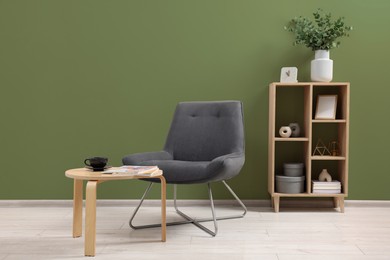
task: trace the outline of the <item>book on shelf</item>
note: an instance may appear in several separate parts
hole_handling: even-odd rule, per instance
[[[146,176],[150,177],[162,175],[162,171],[157,167],[159,166],[136,166],[124,165],[126,166],[117,167],[113,167],[101,173],[105,174],[122,175],[128,176],[130,175],[137,176]]]
[[[334,180],[330,182],[324,181],[313,181],[311,182],[315,185],[322,186],[337,185],[341,185],[340,181]]]
[[[341,186],[336,186],[322,187],[313,186],[313,189],[324,190],[340,189],[341,189]]]
[[[322,181],[312,181],[312,187],[313,193],[322,194],[340,194],[341,192],[341,185],[340,181],[335,180],[330,182]]]
[[[326,189],[333,188],[339,188],[341,187],[341,183],[338,181],[327,182],[321,181],[312,181],[312,186],[316,188]]]
[[[315,187],[324,188],[335,187],[337,188],[342,186],[340,184],[336,184],[322,185],[313,184],[312,186]]]
[[[339,194],[341,193],[341,189],[313,189],[313,193],[322,194]]]

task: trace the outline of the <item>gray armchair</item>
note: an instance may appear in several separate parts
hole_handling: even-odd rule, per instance
[[[238,101],[221,101],[217,102],[184,102],[178,103],[163,151],[142,153],[125,156],[122,160],[124,165],[156,165],[161,169],[168,184],[174,184],[174,206],[177,213],[183,217],[185,221],[167,223],[167,225],[174,225],[192,223],[214,237],[217,233],[217,220],[243,217],[246,213],[246,207],[228,185],[225,180],[231,179],[239,173],[245,161],[243,115],[242,103]],[[207,183],[213,218],[201,219],[195,219],[180,211],[177,206],[177,184],[195,184],[198,183]],[[211,182],[222,181],[227,188],[245,211],[241,214],[232,216],[216,217],[212,195]],[[158,179],[144,179],[150,182],[131,218],[129,224],[133,229],[156,227],[160,224],[137,226],[132,224],[133,220],[154,182],[158,182]],[[199,223],[213,220],[215,230],[212,231]]]

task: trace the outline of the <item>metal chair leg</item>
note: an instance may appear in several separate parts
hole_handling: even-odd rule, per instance
[[[150,182],[150,183],[146,189],[142,197],[141,198],[140,202],[134,211],[129,221],[129,226],[134,229],[140,228],[138,227],[133,225],[132,222],[137,213],[143,202],[145,198],[149,192],[153,184],[153,182]]]
[[[214,237],[217,233],[218,232],[218,228],[217,221],[215,213],[214,204],[212,194],[211,185],[212,184],[208,183],[208,190],[211,208],[212,214],[212,219],[214,223],[214,231],[212,231],[204,226],[200,224],[198,220],[190,217],[178,209],[177,204],[176,193],[177,188],[175,183],[174,187],[174,205],[176,212],[184,218],[188,220],[188,221],[204,231]]]
[[[167,226],[186,224],[193,224],[204,231],[213,236],[216,236],[218,229],[217,220],[224,220],[229,219],[242,218],[246,215],[247,211],[246,207],[226,182],[222,181],[227,189],[233,196],[244,210],[243,214],[218,217],[216,217],[211,187],[210,183],[208,183],[208,189],[211,208],[212,214],[212,218],[199,218],[195,219],[187,215],[180,210],[177,205],[177,186],[178,185],[174,184],[174,207],[177,213],[181,216],[187,220],[183,221],[179,221],[167,223]],[[132,224],[132,222],[140,207],[141,206],[153,183],[150,183],[141,199],[140,203],[136,208],[128,224],[134,229],[141,229],[146,228],[161,227],[161,224],[156,224],[136,226]],[[214,232],[198,223],[205,222],[209,221],[214,221]]]
[[[228,190],[233,196],[240,205],[244,210],[244,212],[242,214],[235,217],[234,216],[232,217],[227,217],[227,218],[228,219],[235,218],[241,218],[245,216],[247,212],[247,208],[246,207],[236,194],[234,192],[231,188],[226,182],[227,181],[222,181],[225,186]],[[219,218],[221,219],[227,219],[223,218]]]
[[[149,184],[141,198],[140,202],[134,211],[129,221],[129,226],[134,229],[143,229],[148,228],[161,227],[161,224],[157,224],[141,225],[135,225],[134,226],[133,221],[138,211],[147,195],[151,189],[153,184],[153,182],[149,182],[151,183]],[[166,223],[167,226],[178,225],[183,224],[187,224],[192,222],[186,221],[180,221],[176,222]]]
[[[244,210],[242,214],[237,215],[233,215],[218,217],[216,217],[216,220],[224,220],[229,219],[242,218],[246,215],[247,211],[247,209],[246,207],[236,194],[234,192],[228,184],[224,181],[222,181],[228,190],[233,196],[235,198],[242,208]],[[196,220],[198,221],[196,222],[202,222],[213,221],[213,219],[211,218],[201,218]],[[176,185],[175,183],[174,190],[174,203],[175,209],[177,209],[176,194]]]

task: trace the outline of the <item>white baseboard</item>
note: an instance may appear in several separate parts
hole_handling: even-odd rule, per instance
[[[71,200],[0,200],[0,207],[72,207],[73,201]],[[283,200],[280,201],[281,207],[285,207],[322,208],[333,207],[333,200],[313,200],[309,199],[301,200]],[[390,200],[345,200],[345,207],[390,207]],[[96,202],[98,206],[113,207],[135,207],[139,202],[139,200],[115,200],[117,199],[109,200],[100,199]],[[270,207],[271,205],[270,200],[243,200],[243,203],[248,207]],[[179,206],[198,206],[209,205],[209,200],[178,200]],[[235,200],[214,200],[215,205],[220,206],[239,206]],[[145,200],[143,206],[160,206],[160,200]],[[173,207],[173,200],[167,200],[167,207]]]
[[[73,200],[0,200],[0,207],[72,207],[73,204]],[[126,207],[137,206],[140,200],[132,200],[102,199],[98,199],[96,205],[106,207]],[[249,207],[270,207],[270,200],[243,200],[244,204]],[[208,200],[178,200],[179,206],[201,206],[210,204]],[[214,205],[229,206],[234,206],[238,203],[234,200],[214,200]],[[144,201],[143,206],[152,206],[152,207],[161,205],[161,201],[157,199],[150,199]],[[167,206],[173,206],[173,200],[167,200]]]

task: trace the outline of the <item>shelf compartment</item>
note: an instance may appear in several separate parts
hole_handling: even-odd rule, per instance
[[[321,123],[317,124],[313,124],[312,129],[312,142],[311,155],[312,159],[317,160],[345,160],[346,150],[346,146],[345,137],[344,133],[346,128],[346,123],[330,124],[324,124]],[[331,142],[336,141],[337,143],[337,151],[336,156],[332,156],[326,152],[322,157],[318,150],[315,155],[314,152],[319,140],[321,140],[323,145],[327,147],[330,153],[332,153],[330,146],[329,148]],[[321,152],[325,152],[323,146],[320,149]]]
[[[283,163],[304,163],[305,165],[305,146],[307,146],[307,142],[276,142],[275,145],[275,159],[274,163],[275,175],[283,175]]]
[[[347,161],[344,156],[344,160],[316,160],[312,161],[311,170],[311,179],[314,180],[318,180],[319,176],[319,175],[323,169],[327,169],[327,170],[330,174],[331,175],[333,180],[337,180],[341,182],[341,188],[342,194],[347,194],[348,192],[348,177],[346,173],[347,173]],[[313,194],[312,192],[312,188],[311,186],[309,191]],[[314,195],[321,195],[316,193],[315,193]]]
[[[272,193],[276,191],[276,186],[275,175],[284,175],[284,171],[283,166],[284,163],[304,163],[305,167],[304,170],[306,178],[304,188],[306,192],[308,189],[308,185],[310,181],[309,174],[310,176],[310,168],[306,167],[307,161],[305,160],[306,156],[305,155],[309,145],[308,141],[304,142],[304,141],[293,142],[289,142],[274,142],[275,156],[272,167],[275,174],[272,179],[272,185],[271,189]]]
[[[349,112],[348,110],[349,102],[349,84],[343,83],[337,83],[333,84],[328,84],[330,85],[322,84],[313,84],[313,96],[312,103],[313,101],[312,110],[312,118],[314,122],[315,116],[317,104],[317,99],[318,95],[337,95],[336,120],[347,120]]]
[[[275,141],[284,141],[291,142],[298,141],[296,142],[304,141],[302,142],[309,141],[309,138],[303,137],[297,137],[289,138],[275,137]]]
[[[279,86],[275,88],[275,102],[274,127],[274,137],[280,136],[279,131],[282,126],[287,126],[291,123],[298,123],[300,127],[300,137],[308,136],[307,131],[305,128],[305,107],[304,103],[305,97],[305,90],[310,86],[306,85],[290,87],[283,86]]]

